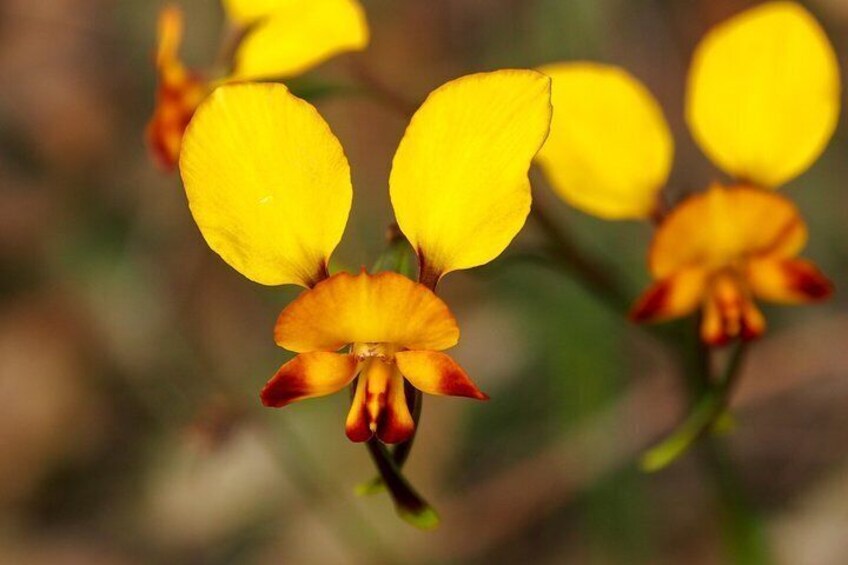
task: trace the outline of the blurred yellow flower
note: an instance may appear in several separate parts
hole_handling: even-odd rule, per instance
[[[691,197],[671,212],[655,234],[649,257],[650,272],[657,281],[641,298],[632,311],[632,318],[638,321],[670,319],[688,314],[703,306],[701,336],[706,343],[720,345],[737,336],[747,340],[761,335],[765,329],[765,320],[754,302],[754,298],[789,304],[796,304],[825,298],[832,293],[832,285],[812,264],[796,257],[806,243],[807,229],[795,206],[788,200],[774,193],[746,186],[725,187],[716,184],[706,192]]]
[[[349,164],[338,141],[314,107],[293,95],[281,84],[235,84],[218,87],[200,106],[186,131],[179,164],[191,211],[208,245],[230,265],[250,279],[263,284],[297,284],[308,288],[279,316],[275,333],[277,345],[300,354],[282,367],[263,390],[262,400],[268,406],[282,406],[299,399],[333,393],[360,376],[347,425],[348,437],[360,442],[375,434],[386,443],[408,439],[413,426],[404,395],[404,379],[423,392],[485,398],[460,367],[440,351],[455,346],[460,335],[452,314],[433,291],[442,274],[483,264],[496,258],[522,227],[530,207],[530,188],[527,176],[531,161],[547,136],[551,115],[549,78],[531,70],[506,70],[461,77],[435,90],[414,115],[395,155],[390,182],[391,199],[400,227],[419,256],[419,283],[395,273],[328,276],[327,263],[344,230],[352,200]],[[348,353],[335,353],[344,346],[351,346]]]
[[[631,315],[637,321],[659,320],[683,316],[703,306],[702,338],[708,343],[721,344],[735,337],[754,338],[765,330],[765,320],[753,302],[755,298],[793,304],[826,298],[832,286],[812,264],[796,258],[806,240],[806,228],[793,203],[769,191],[797,176],[809,167],[823,151],[837,124],[840,102],[840,80],[836,56],[822,28],[806,10],[795,2],[768,2],[740,14],[712,29],[696,48],[689,73],[686,100],[686,119],[694,137],[707,156],[734,180],[730,186],[713,185],[707,192],[682,201],[659,225],[651,247],[649,267],[656,282],[637,303]],[[673,146],[669,130],[658,104],[643,85],[624,71],[612,66],[584,63],[562,63],[541,68],[553,78],[554,117],[549,140],[537,158],[554,188],[566,201],[588,213],[608,219],[649,218],[659,214],[658,197],[669,175]]]
[[[766,188],[778,187],[807,169],[823,151],[837,124],[840,101],[840,83],[837,59],[824,32],[811,14],[795,2],[768,2],[740,14],[712,29],[697,47],[688,76],[685,117],[696,141],[713,162],[738,181]],[[657,198],[668,177],[673,156],[673,141],[659,105],[643,84],[622,69],[608,65],[580,62],[552,64],[539,69],[553,78],[554,117],[549,139],[536,158],[557,193],[567,202],[585,212],[607,219],[649,219],[657,210]]]
[[[178,56],[183,26],[183,14],[179,8],[170,5],[161,11],[158,24],[158,43],[156,64],[159,84],[157,90],[154,114],[147,127],[148,142],[158,163],[166,170],[176,166],[184,130],[200,102],[217,84],[236,81],[289,78],[303,73],[340,53],[365,49],[369,40],[369,31],[364,12],[358,0],[224,0],[224,6],[229,19],[240,29],[241,36],[235,50],[231,72],[227,76],[210,79],[185,69]]]

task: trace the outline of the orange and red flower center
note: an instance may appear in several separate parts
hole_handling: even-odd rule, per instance
[[[395,362],[394,353],[399,349],[389,344],[365,343],[352,346],[352,354],[358,361],[359,373],[350,410],[346,424],[346,432],[351,441],[364,441],[376,434],[385,443],[395,443],[404,441],[410,437],[414,430],[414,424],[407,401],[404,380]]]
[[[724,344],[738,335],[744,339],[753,339],[761,335],[765,329],[765,319],[754,302],[753,295],[741,269],[734,267],[726,267],[713,274],[707,282],[704,298],[701,331],[702,338],[705,342],[716,345]]]

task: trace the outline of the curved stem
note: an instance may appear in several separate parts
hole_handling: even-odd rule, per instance
[[[574,243],[571,237],[560,223],[550,216],[544,208],[535,203],[531,209],[531,216],[538,226],[544,232],[550,243],[548,250],[562,265],[575,275],[578,281],[588,290],[617,311],[627,311],[629,302],[626,294],[610,274],[610,269],[585,253]]]
[[[376,438],[372,438],[367,443],[368,450],[386,487],[390,493],[398,514],[409,523],[421,529],[432,529],[438,526],[440,522],[438,515],[432,507],[424,500],[404,477],[386,446]]]
[[[734,388],[739,379],[743,362],[748,348],[746,342],[741,342],[734,349],[719,382],[707,388],[682,424],[675,429],[668,437],[650,449],[641,457],[640,465],[644,471],[652,472],[664,468],[685,453],[691,445],[716,423],[727,407]],[[708,369],[704,369],[705,375],[708,376]]]
[[[417,109],[417,105],[410,101],[387,85],[373,73],[371,69],[358,60],[354,60],[351,69],[354,76],[367,94],[377,102],[396,113],[400,116],[406,118],[411,118]]]

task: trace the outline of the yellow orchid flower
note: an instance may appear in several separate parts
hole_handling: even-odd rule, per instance
[[[344,230],[352,200],[350,169],[339,142],[313,106],[293,95],[282,84],[234,84],[218,87],[198,108],[184,136],[180,168],[191,212],[209,246],[229,264],[250,279],[263,284],[299,284],[307,289],[280,314],[275,331],[275,343],[299,355],[282,366],[262,391],[262,401],[269,406],[284,406],[291,402],[338,391],[359,377],[346,426],[349,439],[362,442],[375,435],[387,444],[409,439],[414,427],[405,396],[406,382],[424,393],[485,398],[461,368],[442,351],[456,345],[460,333],[451,311],[434,293],[435,284],[446,272],[481,265],[495,259],[522,227],[531,204],[527,169],[547,136],[551,115],[549,78],[531,70],[506,70],[461,77],[435,90],[414,115],[395,155],[390,182],[391,197],[400,227],[417,252],[421,267],[418,283],[393,272],[327,275],[327,263]]]
[[[755,298],[779,303],[796,304],[825,298],[831,294],[832,285],[812,264],[796,257],[808,238],[806,227],[794,204],[774,193],[747,186],[726,187],[715,185],[705,192],[691,197],[671,212],[654,235],[649,257],[650,272],[657,281],[639,300],[631,314],[636,321],[669,319],[685,315],[703,306],[702,339],[709,344],[720,345],[737,336],[747,339],[758,337],[765,329],[765,320],[754,302]]]
[[[637,303],[630,315],[640,322],[680,317],[703,307],[702,339],[718,345],[738,336],[749,340],[765,331],[765,321],[753,300],[797,303],[822,299],[831,294],[831,285],[813,265],[796,257],[806,241],[806,226],[792,202],[770,191],[802,173],[818,158],[835,130],[839,112],[840,82],[836,57],[824,32],[811,14],[794,2],[777,1],[754,7],[713,28],[697,47],[688,76],[685,117],[694,137],[707,156],[735,180],[728,185],[713,184],[706,192],[683,200],[659,225],[652,243],[648,265],[656,282]],[[550,137],[537,159],[554,188],[566,201],[585,212],[609,219],[643,219],[657,216],[658,196],[668,178],[674,146],[659,105],[643,85],[621,68],[587,63],[561,63],[540,69],[552,77],[554,114]]]
[[[282,347],[300,354],[283,365],[262,391],[261,398],[266,406],[281,407],[300,399],[330,394],[343,388],[359,377],[346,424],[347,437],[353,441],[366,441],[375,433],[384,443],[406,442],[415,429],[406,398],[404,379],[421,392],[486,399],[459,365],[440,351],[455,346],[460,336],[456,321],[445,303],[424,286],[396,273],[384,272],[372,276],[364,272],[356,276],[342,272],[319,283],[285,308],[280,315],[275,330],[275,341]],[[351,346],[348,353],[335,353],[344,346]]]
[[[305,72],[334,56],[345,52],[363,50],[369,42],[369,31],[364,11],[357,0],[223,0],[227,16],[240,30],[241,36],[234,53],[230,75],[209,79],[185,68],[178,55],[183,29],[183,13],[177,6],[167,6],[160,13],[158,24],[158,42],[156,62],[158,82],[154,114],[147,127],[148,142],[158,163],[167,171],[177,164],[182,139],[186,126],[200,103],[217,84],[236,81],[290,78]]]

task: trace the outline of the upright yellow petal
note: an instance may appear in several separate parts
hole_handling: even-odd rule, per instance
[[[466,76],[443,85],[429,96],[413,117],[394,158],[390,180],[391,198],[400,228],[418,252],[426,267],[438,276],[454,270],[470,268],[487,263],[500,254],[523,226],[531,204],[530,186],[527,175],[531,160],[547,137],[551,115],[549,78],[532,70],[504,70]]]
[[[364,50],[369,40],[369,31],[364,11],[357,0],[291,0],[284,2],[269,16],[260,21],[248,31],[235,53],[235,66],[232,79],[247,80],[265,78],[286,78],[300,74],[336,55],[344,52]]]
[[[272,14],[281,7],[287,4],[293,4],[299,0],[221,0],[228,18],[237,24],[244,26],[255,22]]]
[[[657,195],[668,179],[673,157],[673,139],[660,106],[651,94],[637,79],[618,67],[592,63],[557,63],[538,69],[552,78],[552,100],[554,111],[550,134],[537,159],[557,193],[570,204],[583,211],[606,219],[644,218],[650,216],[657,204]]]
[[[358,276],[340,272],[303,293],[280,313],[275,329],[275,342],[282,347],[295,352],[334,351],[347,344],[387,344],[396,348],[442,350],[454,346],[459,338],[459,330],[455,319],[445,303],[427,288],[397,273],[385,271],[372,276],[362,271]]]
[[[181,153],[180,168],[192,214],[209,246],[234,268],[250,279],[266,285],[291,284],[310,286],[325,275],[327,260],[342,236],[351,205],[352,193],[349,166],[340,144],[313,106],[289,93],[285,86],[277,84],[238,84],[220,87],[200,106],[186,132]]]
[[[837,59],[825,33],[810,13],[796,3],[780,1],[767,3],[744,12],[713,29],[703,40],[695,52],[688,80],[686,116],[694,137],[708,156],[720,167],[733,176],[767,187],[776,187],[794,178],[808,168],[820,155],[833,133],[839,114],[840,83]]]

